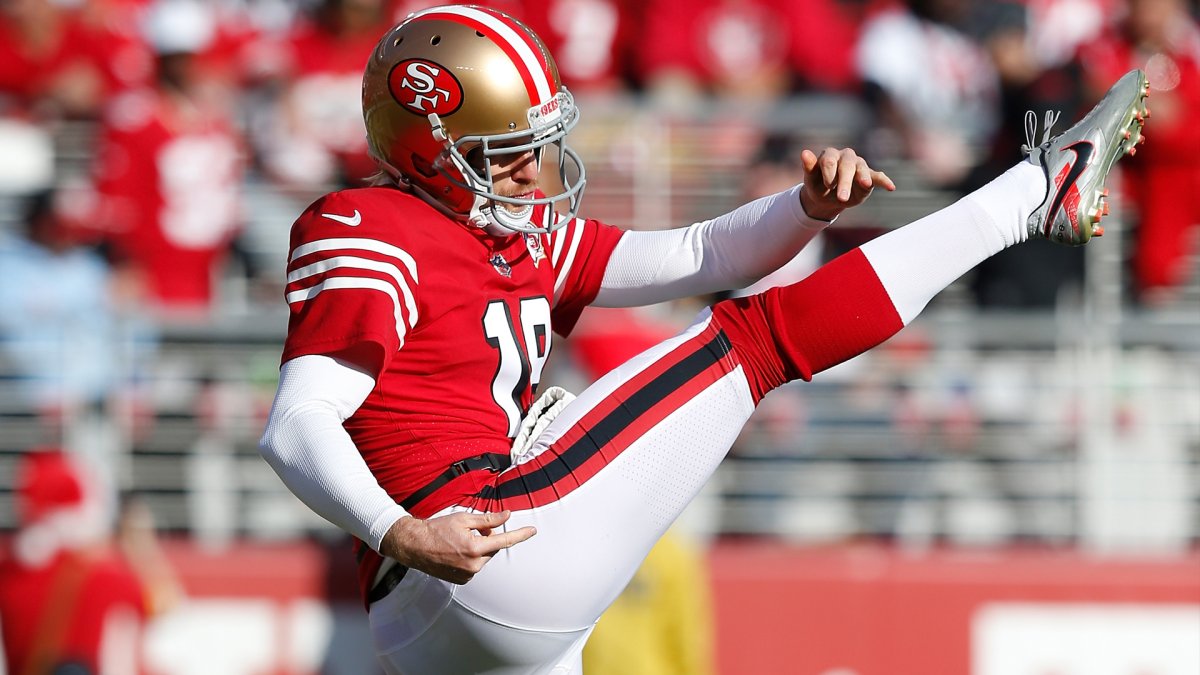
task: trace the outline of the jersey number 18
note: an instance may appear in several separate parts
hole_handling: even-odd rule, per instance
[[[551,318],[550,304],[546,297],[538,296],[520,300],[517,319],[520,326],[520,338],[517,332],[517,325],[508,304],[500,300],[489,301],[483,316],[483,328],[489,344],[499,352],[498,366],[491,384],[492,397],[508,419],[508,437],[515,437],[524,411],[521,399],[525,392],[539,384],[542,370],[551,348],[550,322]]]

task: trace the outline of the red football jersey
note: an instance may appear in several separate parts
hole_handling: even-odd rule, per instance
[[[853,62],[853,50],[858,31],[853,14],[841,3],[831,0],[650,0],[645,3],[644,33],[654,38],[638,41],[637,61],[647,77],[665,70],[681,69],[708,86],[736,87],[765,75],[794,74],[804,86],[837,90],[852,89],[857,83]]]
[[[574,219],[553,234],[495,237],[457,223],[413,195],[385,186],[334,192],[313,203],[292,228],[286,294],[291,320],[282,360],[313,354],[337,354],[373,368],[377,385],[345,426],[380,484],[397,502],[430,482],[454,462],[487,452],[507,454],[522,416],[530,404],[552,341],[551,329],[565,336],[599,290],[605,267],[623,231],[593,220]],[[455,501],[456,497],[475,493],[489,475],[475,471],[450,482],[421,503],[418,513],[425,516]]]
[[[107,552],[86,553],[61,553],[43,567],[26,566],[11,558],[0,560],[0,620],[7,673],[26,673],[39,641],[42,650],[48,650],[54,664],[74,663],[87,667],[87,672],[99,672],[107,622],[117,613],[140,624],[148,614],[141,583],[125,561]],[[57,624],[51,629],[56,611],[60,615]]]
[[[113,15],[108,22],[86,21],[73,11],[55,11],[55,21],[42,41],[35,43],[12,18],[0,12],[0,102],[14,106],[5,114],[36,113],[37,102],[61,85],[60,79],[82,69],[90,72],[97,77],[100,91],[96,93],[99,100],[147,83],[153,74],[153,61],[149,50],[137,34],[119,21],[128,17],[118,8],[106,8]]]
[[[638,2],[634,0],[524,0],[522,9],[517,13],[546,43],[550,53],[554,54],[563,84],[576,94],[617,89],[624,87],[623,79],[628,72],[635,45],[639,20]],[[498,9],[513,11],[501,4]]]
[[[358,184],[379,168],[369,155],[363,125],[361,98],[363,69],[382,34],[390,28],[390,23],[382,22],[343,36],[317,24],[302,23],[291,37],[287,58],[291,61],[289,77],[291,91],[288,97],[289,112],[296,129],[284,134],[283,143],[297,133],[332,155],[348,183]]]
[[[212,299],[214,266],[220,261],[241,225],[239,189],[243,174],[240,140],[230,121],[220,114],[198,114],[185,106],[177,106],[155,91],[130,93],[113,103],[101,131],[94,171],[100,206],[95,221],[104,229],[116,252],[144,273],[151,295],[166,308],[206,308]]]

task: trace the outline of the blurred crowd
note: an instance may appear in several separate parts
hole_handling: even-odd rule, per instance
[[[760,108],[811,92],[847,96],[863,103],[871,118],[853,145],[874,162],[905,161],[933,188],[966,191],[1018,160],[1025,133],[1024,111],[1062,111],[1064,129],[1127,69],[1146,68],[1153,91],[1148,141],[1124,173],[1133,230],[1131,300],[1161,304],[1186,280],[1200,202],[1200,34],[1195,3],[1187,0],[677,0],[498,0],[488,3],[521,17],[547,40],[568,87],[584,101],[626,96],[684,116],[715,101]],[[144,303],[170,319],[206,318],[214,300],[214,281],[232,267],[255,276],[255,261],[240,245],[246,207],[242,187],[251,176],[301,196],[356,183],[374,171],[362,130],[358,98],[363,64],[381,33],[411,12],[433,3],[423,0],[4,0],[0,5],[0,139],[6,150],[0,192],[10,196],[52,190],[59,245],[98,249],[114,274],[118,301]],[[1045,305],[1055,297],[1056,281],[1033,283],[1009,256],[982,270],[977,296],[984,305]],[[1078,252],[1022,253],[1023,264],[1040,266],[1056,277],[1077,278],[1083,261]],[[92,121],[94,134],[63,136],[62,123]],[[62,176],[64,152],[88,165],[82,175]]]
[[[205,326],[220,316],[222,282],[240,276],[263,303],[281,306],[282,268],[264,268],[247,232],[250,183],[287,198],[290,218],[322,191],[359,184],[376,169],[367,152],[359,105],[362,68],[380,35],[409,13],[435,3],[424,0],[0,0],[0,202],[7,204],[0,225],[0,385],[14,383],[38,414],[52,421],[84,410],[136,403],[112,399],[139,385],[139,366],[163,324]],[[1144,307],[1172,307],[1200,264],[1200,6],[1192,0],[480,0],[522,18],[544,38],[584,112],[610,104],[652,111],[666,124],[692,119],[717,106],[759,120],[801,97],[824,96],[853,102],[866,116],[846,141],[878,167],[905,166],[910,179],[950,197],[975,188],[1021,159],[1021,145],[1039,143],[1047,112],[1058,110],[1065,130],[1127,69],[1144,68],[1152,85],[1147,142],[1119,167],[1127,302]],[[978,307],[1048,309],[1084,282],[1085,251],[1033,243],[988,259],[972,276],[969,291]],[[149,610],[107,531],[82,542],[57,542],[20,572],[35,580],[0,586],[0,600],[19,610],[53,597],[81,597],[85,568],[121,575],[122,603],[140,620]],[[569,345],[583,384],[674,330],[684,310],[615,310],[585,315]],[[763,128],[717,138],[707,147],[736,166],[737,197],[749,199],[786,188],[799,178],[798,152],[819,140],[800,124],[795,129]],[[750,431],[759,445],[795,445],[810,405],[796,389],[767,398]],[[28,493],[72,509],[84,499],[56,453],[36,454],[40,474],[29,468]],[[763,284],[791,283],[866,235],[834,229]],[[963,386],[952,387],[938,419],[948,444],[968,446],[980,423]],[[928,445],[928,422],[908,390],[895,392],[900,404],[881,413],[914,447]],[[899,364],[922,359],[928,346],[912,331],[890,344]],[[648,569],[630,602],[668,602],[670,593]],[[81,637],[63,632],[48,644],[10,635],[36,659]],[[1025,112],[1032,111],[1039,128],[1029,130]]]
[[[118,370],[136,375],[139,355],[153,348],[156,328],[166,322],[205,325],[220,313],[222,283],[239,277],[259,306],[279,307],[280,272],[247,244],[250,183],[285,197],[288,218],[322,191],[359,184],[374,171],[362,128],[359,95],[362,66],[381,33],[429,0],[0,0],[0,201],[14,205],[0,221],[0,265],[11,277],[0,289],[0,347],[36,406],[44,413],[103,400]],[[851,100],[866,118],[845,141],[879,167],[903,166],[911,182],[950,196],[970,190],[1020,160],[1021,145],[1042,140],[1028,124],[1059,110],[1066,128],[1120,75],[1133,67],[1147,70],[1152,92],[1147,141],[1121,169],[1120,185],[1128,302],[1169,307],[1194,271],[1200,204],[1200,37],[1197,4],[1184,0],[547,0],[496,0],[491,3],[520,17],[546,38],[567,85],[589,110],[613,103],[652,112],[665,124],[692,119],[718,107],[761,121],[775,108],[809,95]],[[1084,251],[1034,243],[988,260],[970,279],[972,295],[980,307],[1049,308],[1084,279]],[[796,153],[815,139],[799,120],[797,128],[718,132],[704,150],[741,169],[738,197],[758,197],[797,180]],[[825,240],[765,283],[790,283],[865,235],[833,228]],[[282,250],[288,222],[282,218],[268,227]],[[619,163],[612,150],[597,162]]]

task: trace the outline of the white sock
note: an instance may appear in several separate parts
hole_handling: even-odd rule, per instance
[[[1022,162],[981,188],[948,207],[866,243],[861,248],[886,290],[905,325],[915,318],[935,295],[982,261],[1004,249],[1027,239],[1026,221],[1031,212],[1045,199],[1046,183],[1041,167]]]
[[[1025,241],[1028,237],[1026,222],[1031,212],[1045,199],[1047,185],[1042,168],[1023,161],[963,199],[975,202],[990,219],[1008,246]]]

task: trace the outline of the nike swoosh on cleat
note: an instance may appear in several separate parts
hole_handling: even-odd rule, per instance
[[[360,212],[356,209],[355,209],[352,216],[347,216],[328,213],[321,213],[322,216],[340,223],[353,227],[358,226],[362,220]]]
[[[1045,234],[1049,235],[1057,212],[1061,207],[1071,187],[1082,173],[1088,167],[1094,148],[1092,143],[1085,141],[1079,141],[1062,149],[1062,151],[1070,150],[1075,153],[1076,159],[1071,165],[1065,178],[1060,185],[1045,219]],[[1077,223],[1072,223],[1073,228],[1078,229]]]

